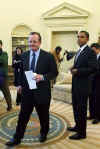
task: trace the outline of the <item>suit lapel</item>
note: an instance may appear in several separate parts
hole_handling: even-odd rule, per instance
[[[74,61],[74,65],[78,62],[80,58],[84,53],[86,50],[88,46],[86,46],[83,50],[78,57],[76,61]],[[76,56],[75,57],[76,59]]]
[[[26,61],[25,59],[26,63],[26,69],[29,70],[30,57],[30,51],[27,52]]]
[[[35,72],[38,72],[40,64],[41,64],[42,56],[42,50],[40,48],[40,53],[38,58],[35,70]]]

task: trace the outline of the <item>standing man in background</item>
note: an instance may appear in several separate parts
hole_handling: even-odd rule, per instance
[[[0,42],[0,89],[3,93],[8,107],[7,106],[7,111],[10,111],[12,109],[12,105],[11,96],[8,83],[8,57],[7,53],[3,51],[2,46],[3,44],[1,39]]]
[[[20,112],[16,129],[16,131],[12,140],[6,143],[7,146],[13,146],[17,145],[21,143],[21,140],[24,136],[25,130],[27,126],[27,124],[30,118],[30,116],[35,106],[35,108],[39,117],[41,129],[40,127],[40,136],[39,141],[42,142],[46,141],[48,132],[49,130],[49,111],[51,99],[51,91],[50,80],[54,79],[58,74],[57,67],[56,63],[53,56],[49,53],[41,49],[40,50],[41,40],[41,36],[39,33],[35,32],[31,32],[29,36],[29,51],[23,53],[22,56],[22,63],[23,69],[21,69],[22,71],[20,74],[18,91],[23,93],[22,94],[21,108]],[[35,79],[37,83],[37,89],[29,89],[29,86],[27,80],[26,81],[25,71],[29,71],[30,70],[36,73]]]
[[[78,34],[78,44],[80,48],[79,49],[75,57],[74,64],[72,68],[71,67],[72,79],[72,100],[73,110],[75,122],[75,126],[73,127],[68,128],[69,131],[74,131],[77,133],[69,137],[69,139],[75,140],[84,139],[86,138],[86,134],[87,110],[87,105],[88,97],[91,91],[91,82],[90,78],[91,74],[95,72],[97,69],[97,61],[95,52],[87,45],[89,38],[89,33],[85,31],[80,31]]]
[[[98,71],[95,73],[94,78],[94,91],[93,91],[95,96],[94,97],[93,102],[92,100],[92,104],[94,104],[92,107],[94,106],[94,109],[91,109],[93,108],[90,109],[95,111],[95,115],[94,119],[92,123],[95,124],[96,124],[100,123],[100,44],[96,43],[93,43],[91,46],[92,50],[93,49],[97,56],[98,67]]]

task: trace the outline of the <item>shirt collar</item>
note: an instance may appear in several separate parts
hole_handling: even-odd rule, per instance
[[[87,44],[83,45],[82,47],[78,48],[82,51],[87,47]]]
[[[40,48],[36,51],[34,51],[36,56],[38,56],[40,52]],[[33,53],[33,50],[30,50],[30,54],[32,57]]]
[[[99,52],[97,55],[97,60],[99,58],[100,54]]]

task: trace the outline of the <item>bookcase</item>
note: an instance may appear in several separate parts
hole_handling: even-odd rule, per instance
[[[29,50],[28,49],[28,37],[12,37],[12,55],[13,57],[16,49],[16,47],[21,47],[23,51]]]

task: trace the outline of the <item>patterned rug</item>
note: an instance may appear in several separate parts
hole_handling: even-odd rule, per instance
[[[53,143],[65,138],[68,134],[66,131],[67,127],[67,125],[69,125],[68,121],[62,116],[58,114],[54,113],[51,113],[50,116],[50,129],[46,143],[42,144],[44,145]],[[9,113],[7,113],[1,114],[0,119],[0,142],[4,143],[11,139],[15,131],[18,118],[19,110],[16,110]],[[28,123],[25,135],[22,141],[22,146],[39,146],[41,145],[39,141],[39,137],[40,127],[39,120],[36,112],[34,111],[31,116],[30,121]]]

